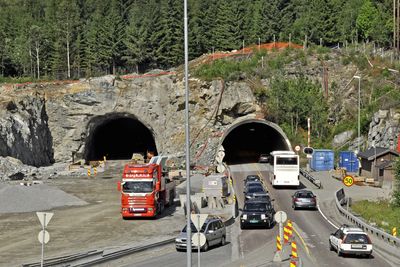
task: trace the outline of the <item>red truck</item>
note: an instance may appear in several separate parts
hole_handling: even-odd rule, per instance
[[[137,164],[139,163],[132,162],[125,165],[122,176],[122,180],[118,182],[118,189],[121,193],[121,213],[123,219],[131,217],[154,217],[163,212],[166,206],[172,205],[175,197],[175,183],[168,178],[168,173],[165,167],[166,162],[168,157],[164,156],[156,156],[151,159],[149,163]]]

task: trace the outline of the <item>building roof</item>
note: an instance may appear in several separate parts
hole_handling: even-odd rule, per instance
[[[368,149],[368,150],[360,152],[357,155],[358,157],[366,159],[370,161],[375,159],[375,157],[379,157],[388,153],[391,153],[397,156],[399,156],[399,153],[395,151],[388,148],[378,147],[374,148],[372,147]]]

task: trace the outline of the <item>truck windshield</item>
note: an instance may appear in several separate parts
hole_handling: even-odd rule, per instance
[[[123,192],[136,193],[148,193],[153,191],[153,183],[150,181],[131,181],[123,183],[122,188],[123,188]]]

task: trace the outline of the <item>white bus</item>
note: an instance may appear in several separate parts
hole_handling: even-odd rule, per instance
[[[300,185],[299,178],[299,156],[292,151],[274,151],[270,153],[273,159],[271,161],[272,169],[272,173],[270,173],[269,178],[271,183],[273,187],[278,186],[292,186],[297,187]]]

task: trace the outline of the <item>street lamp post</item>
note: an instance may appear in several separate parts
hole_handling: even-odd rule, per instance
[[[361,98],[360,89],[361,77],[359,76],[353,76],[353,78],[358,79],[358,133],[357,146],[357,150],[360,151],[360,108]]]

